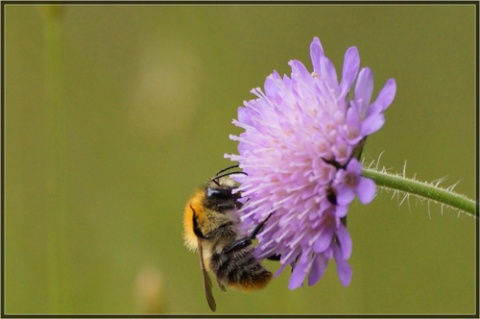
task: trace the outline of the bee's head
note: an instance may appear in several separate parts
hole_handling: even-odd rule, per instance
[[[229,167],[216,173],[215,177],[212,178],[210,182],[206,187],[205,192],[205,202],[206,206],[213,206],[214,209],[218,211],[222,211],[241,207],[241,203],[237,200],[242,196],[239,192],[234,192],[234,189],[238,187],[238,184],[231,178],[228,176],[235,174],[247,174],[241,171],[233,171],[225,173],[224,172],[235,167],[239,165],[235,166]]]

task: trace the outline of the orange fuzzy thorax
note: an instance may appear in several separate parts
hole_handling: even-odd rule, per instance
[[[186,247],[193,251],[197,250],[198,246],[198,241],[197,237],[194,232],[193,227],[193,223],[192,219],[193,217],[193,213],[192,208],[195,210],[197,219],[201,224],[204,215],[202,203],[205,195],[202,190],[197,190],[187,203],[185,207],[184,214],[184,241]]]

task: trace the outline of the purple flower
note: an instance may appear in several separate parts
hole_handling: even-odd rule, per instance
[[[359,69],[360,60],[357,48],[353,46],[346,51],[340,84],[334,65],[325,55],[319,39],[315,37],[310,48],[313,72],[309,71],[300,61],[294,60],[288,62],[292,69],[291,76],[280,76],[275,70],[265,81],[263,93],[260,87],[251,91],[258,97],[245,103],[238,111],[238,119],[232,122],[245,130],[239,135],[230,138],[239,142],[239,155],[225,155],[237,162],[247,175],[237,175],[244,205],[240,211],[244,224],[248,227],[253,227],[271,215],[264,229],[258,236],[258,244],[254,253],[260,259],[279,254],[281,266],[276,276],[289,264],[293,268],[288,288],[293,289],[302,286],[306,277],[309,285],[315,284],[323,275],[330,259],[334,258],[341,283],[346,286],[350,283],[352,271],[347,261],[352,252],[352,240],[342,220],[346,216],[349,205],[356,195],[364,205],[374,199],[376,187],[373,181],[362,176],[362,166],[358,159],[366,137],[380,129],[385,121],[383,113],[395,96],[396,84],[393,79],[389,79],[372,104],[373,74],[369,68]]]

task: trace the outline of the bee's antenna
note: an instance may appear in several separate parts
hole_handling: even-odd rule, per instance
[[[242,171],[232,171],[234,172],[229,172],[224,174],[218,175],[215,176],[212,180],[212,181],[220,179],[222,177],[231,175],[236,174],[241,174],[248,175],[248,174]]]
[[[230,166],[219,171],[215,174],[215,178],[216,177],[221,173],[224,172],[233,168],[237,168],[239,167],[238,163],[237,165]]]
[[[236,171],[228,172],[223,174],[219,174],[233,168],[238,167],[238,165],[235,165],[222,170],[216,173],[215,177],[210,180],[213,182],[219,186],[220,186],[218,180],[223,177],[235,174],[241,174],[248,175],[248,174],[242,171]]]
[[[237,163],[237,165],[233,165],[223,169],[217,172],[213,178],[210,180],[213,182],[219,186],[220,186],[218,180],[223,177],[235,174],[241,174],[248,175],[248,174],[242,171],[234,171],[221,174],[222,173],[231,169],[240,167],[239,166]]]

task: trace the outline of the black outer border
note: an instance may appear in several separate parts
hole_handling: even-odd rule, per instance
[[[196,315],[188,314],[143,314],[139,315],[133,314],[83,314],[79,315],[67,314],[5,314],[5,216],[4,211],[5,185],[5,80],[4,74],[5,68],[4,52],[5,40],[5,5],[43,5],[47,4],[58,5],[77,5],[81,4],[94,5],[127,5],[150,5],[154,4],[163,5],[178,5],[182,4],[197,5],[239,4],[250,5],[256,4],[271,5],[279,4],[302,5],[384,5],[388,4],[405,5],[474,5],[476,22],[475,29],[476,45],[475,77],[476,97],[476,166],[476,216],[479,216],[479,203],[480,199],[479,182],[480,155],[479,150],[480,129],[479,88],[479,1],[473,1],[291,1],[266,1],[261,1],[2,1],[0,10],[1,18],[1,64],[0,69],[2,78],[0,91],[1,97],[1,107],[0,111],[2,131],[0,135],[1,147],[1,198],[0,202],[1,206],[1,272],[0,277],[1,283],[0,318],[210,318],[214,317],[237,318],[479,318],[480,313],[479,290],[479,222],[480,218],[476,217],[476,248],[477,252],[476,259],[476,297],[477,301],[475,314],[469,315],[440,314],[412,315],[367,314],[363,315],[355,314],[328,315],[308,314],[298,314],[284,315],[280,314],[254,315],[200,314]]]

